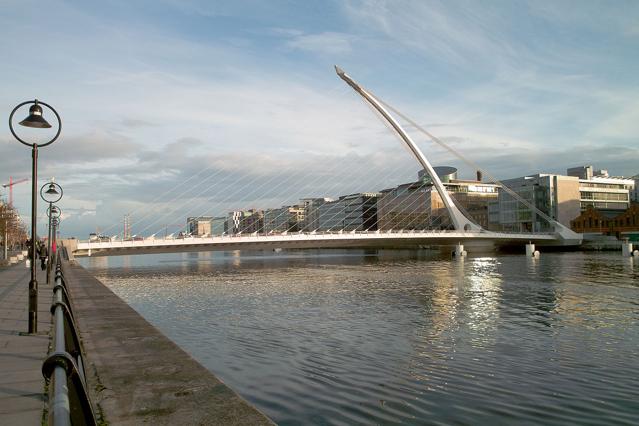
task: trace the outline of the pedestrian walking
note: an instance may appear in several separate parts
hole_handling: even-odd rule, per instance
[[[42,270],[46,270],[46,264],[48,257],[48,251],[46,245],[42,243],[40,243],[39,250],[39,254],[38,252],[41,262],[41,268]]]

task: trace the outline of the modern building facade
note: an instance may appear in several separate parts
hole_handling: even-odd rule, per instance
[[[614,214],[617,214],[629,208],[632,196],[636,193],[636,185],[635,178],[610,177],[607,170],[593,170],[593,166],[584,166],[567,169],[567,175],[579,177],[580,205],[581,213],[591,206],[600,211],[608,211]]]
[[[394,188],[383,190],[377,202],[377,213],[378,229],[386,231],[392,230],[425,229],[431,229],[442,224],[433,224],[433,211],[439,211],[444,208],[443,202],[432,196],[432,185],[421,181],[399,185]]]
[[[489,207],[498,201],[501,186],[493,183],[489,183],[476,180],[462,180],[456,179],[444,184],[445,188],[451,195],[458,207],[472,219],[477,224],[486,229],[491,229],[489,217]],[[435,189],[430,190],[443,206],[441,199]]]
[[[451,227],[451,221],[442,199],[433,185],[429,176],[423,170],[418,173],[419,181],[400,185],[394,188],[381,191],[382,195],[378,201],[378,222],[380,230],[416,229],[420,230],[429,229],[446,229]],[[453,167],[439,166],[434,168],[442,181],[444,186],[460,209],[478,224],[486,229],[490,228],[489,213],[489,206],[497,201],[500,185],[483,182],[479,180],[462,180],[457,178],[457,170]]]
[[[304,227],[305,209],[303,205],[295,205],[293,206],[284,206],[274,209],[268,209],[264,211],[263,222],[264,224],[263,229],[265,233],[298,232]]]
[[[456,205],[463,213],[484,229],[520,232],[545,232],[553,230],[546,216],[568,226],[577,226],[581,229],[608,229],[610,221],[629,208],[633,200],[637,200],[639,175],[632,178],[611,177],[606,170],[594,170],[592,166],[570,167],[566,175],[543,173],[504,180],[504,186],[483,181],[479,170],[475,180],[458,179],[457,170],[449,166],[439,166],[434,169]],[[201,216],[187,218],[187,230],[194,235],[208,235],[327,231],[402,230],[448,229],[452,226],[448,212],[428,173],[422,170],[418,174],[418,180],[378,192],[359,193],[342,196],[335,200],[326,197],[300,199],[300,204],[265,210],[238,210],[219,217]]]
[[[506,191],[501,191],[498,200],[499,224],[502,230],[518,232],[547,232],[553,230],[545,215],[567,226],[572,218],[580,214],[579,191],[579,178],[552,174],[536,174],[502,181],[503,185],[515,192],[517,197]],[[544,214],[540,214],[537,210],[530,207],[532,205]]]
[[[327,202],[319,206],[318,218],[319,230],[324,231],[354,231],[377,230],[377,201],[382,193],[357,193],[340,197],[338,200]]]
[[[236,234],[241,231],[241,227],[242,219],[244,215],[244,212],[240,210],[235,210],[237,211],[232,211],[227,213],[226,220],[226,233],[230,235]]]
[[[262,210],[250,209],[251,210],[244,211],[241,220],[240,228],[240,232],[245,233],[260,233],[264,232],[264,213]]]
[[[334,201],[332,198],[323,197],[319,198],[305,198],[300,200],[300,205],[304,206],[305,212],[301,230],[306,232],[310,232],[318,230],[320,228],[319,219],[320,212],[319,207],[324,204],[328,202]]]
[[[197,236],[211,235],[211,220],[214,218],[210,216],[200,216],[196,217],[187,217],[187,228],[189,234]]]
[[[630,206],[630,192],[634,187],[634,180],[609,176],[606,170],[593,171],[592,165],[567,169],[568,175],[550,174],[543,173],[501,181],[527,202],[524,202],[504,190],[500,192],[498,207],[498,218],[501,228],[508,231],[529,232],[544,232],[552,229],[547,220],[527,203],[531,204],[545,214],[566,226],[570,226],[571,221],[591,206],[598,210],[615,214],[622,212]]]
[[[217,236],[225,234],[227,231],[227,217],[225,216],[222,216],[218,217],[213,217],[211,221],[211,235],[215,235]]]

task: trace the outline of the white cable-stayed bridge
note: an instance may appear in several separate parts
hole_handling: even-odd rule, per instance
[[[537,215],[546,222],[548,230],[544,232],[496,232],[485,229],[450,195],[428,159],[389,110],[400,116],[412,126],[471,166],[498,182],[495,178],[393,108],[378,99],[362,87],[336,66],[337,74],[365,100],[402,141],[430,178],[430,185],[442,203],[441,215],[446,216],[446,226],[430,227],[424,224],[422,198],[416,197],[400,203],[402,209],[393,212],[394,217],[402,217],[401,224],[393,229],[378,229],[375,223],[368,226],[363,225],[350,229],[343,220],[330,228],[298,230],[294,227],[285,227],[265,232],[248,226],[216,236],[195,237],[186,235],[178,238],[139,237],[127,240],[91,241],[70,240],[65,243],[75,256],[97,256],[204,251],[334,248],[404,248],[409,247],[462,245],[488,247],[523,245],[529,243],[545,246],[575,246],[581,243],[581,236],[555,220],[528,200],[504,186],[500,187],[518,203]],[[331,219],[345,216],[345,211],[354,206],[345,203],[341,210],[326,213],[332,215]],[[247,185],[257,190],[273,183],[254,181]],[[368,206],[360,214],[365,215],[374,207]],[[429,216],[428,223],[442,223]],[[195,179],[201,172],[190,178]],[[401,195],[394,195],[397,200]]]

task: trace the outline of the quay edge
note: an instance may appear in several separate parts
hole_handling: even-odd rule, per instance
[[[173,424],[270,425],[274,424],[269,418],[242,398],[149,323],[103,284],[75,262],[67,260],[63,262],[63,272],[70,296],[72,308],[85,353],[88,389],[96,412],[101,414],[99,421],[108,424]]]

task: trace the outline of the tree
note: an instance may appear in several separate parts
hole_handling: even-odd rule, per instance
[[[28,235],[25,226],[16,210],[12,207],[0,200],[0,242],[4,248],[5,243],[10,248],[14,247],[25,241]]]

